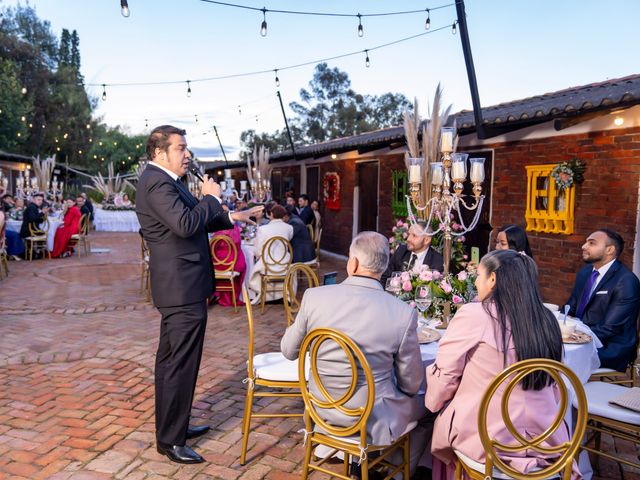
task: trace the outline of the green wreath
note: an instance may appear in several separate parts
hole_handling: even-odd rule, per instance
[[[550,174],[554,179],[557,189],[561,192],[569,188],[574,184],[581,184],[584,180],[584,172],[586,168],[585,163],[577,159],[573,159],[567,162],[563,162],[555,166]]]

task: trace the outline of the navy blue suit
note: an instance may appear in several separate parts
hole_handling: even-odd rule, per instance
[[[624,371],[637,355],[638,329],[638,315],[640,308],[640,282],[636,276],[620,262],[616,259],[599,283],[590,298],[584,310],[582,321],[589,326],[604,345],[598,351],[602,367],[614,369],[618,371]],[[584,287],[593,269],[593,265],[587,265],[578,272],[573,292],[567,303],[570,307],[569,315],[574,315],[579,305]]]

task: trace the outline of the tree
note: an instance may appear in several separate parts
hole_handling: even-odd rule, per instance
[[[28,123],[27,119],[31,116],[32,104],[21,92],[22,87],[18,79],[18,71],[16,66],[11,60],[0,60],[0,150],[13,151],[21,151],[28,134]]]
[[[146,135],[131,136],[124,132],[120,127],[110,128],[100,124],[96,129],[86,156],[84,156],[80,164],[91,173],[104,172],[109,162],[113,162],[116,173],[127,173],[137,164],[140,157],[145,153],[146,139]]]
[[[272,153],[290,149],[290,142],[286,130],[277,130],[273,134],[262,132],[264,133],[257,134],[255,130],[251,129],[242,132],[240,138],[242,149],[239,156],[241,160],[246,161],[253,152],[256,146],[264,146]],[[291,135],[294,135],[293,130]]]

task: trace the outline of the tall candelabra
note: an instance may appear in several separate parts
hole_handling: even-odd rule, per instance
[[[249,185],[251,190],[251,196],[253,200],[261,203],[271,200],[271,184],[270,180],[271,174],[271,167],[269,164],[269,150],[262,146],[259,149],[255,147],[252,157],[247,158],[247,177],[249,181]]]
[[[16,196],[23,199],[31,197],[34,194],[40,191],[40,187],[36,176],[30,177],[27,170],[24,170],[24,177],[21,171],[16,179],[16,185],[15,192]]]
[[[235,180],[232,178],[230,169],[224,169],[225,176],[225,180],[220,182],[222,192],[222,196],[225,201],[228,201],[235,197],[236,199],[243,200],[247,195],[247,181],[243,180],[240,181],[240,191],[236,190],[235,185]]]
[[[271,200],[271,187],[270,180],[262,178],[260,171],[256,171],[256,179],[251,180],[250,184],[252,197],[260,203]]]
[[[430,185],[424,185],[423,180],[424,158],[409,158],[409,193],[407,197],[408,211],[412,212],[411,203],[421,219],[426,220],[427,225],[431,225],[434,218],[439,219],[439,226],[432,234],[444,232],[444,246],[443,250],[444,270],[445,275],[449,273],[449,268],[453,238],[461,236],[474,229],[479,220],[485,196],[482,193],[482,184],[485,178],[484,163],[484,158],[470,158],[470,173],[469,178],[473,185],[473,197],[471,202],[466,201],[463,194],[463,183],[467,178],[467,164],[468,154],[454,153],[454,145],[455,129],[451,127],[446,127],[441,130],[440,140],[441,162],[431,162],[429,175]],[[466,226],[462,212],[462,209],[475,212],[470,224]],[[454,231],[452,227],[453,218],[456,214],[462,229]],[[411,221],[415,223],[414,213],[410,213]]]

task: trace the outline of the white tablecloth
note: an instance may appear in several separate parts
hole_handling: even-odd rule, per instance
[[[249,287],[249,282],[253,268],[254,268],[255,262],[253,245],[242,241],[241,246],[242,251],[244,255],[246,264],[246,271],[244,279],[243,286],[248,289]],[[246,301],[244,297],[242,301]]]
[[[49,251],[53,251],[54,243],[55,233],[58,227],[64,222],[55,217],[49,217],[49,228],[47,236],[47,247]],[[22,221],[18,220],[7,220],[7,230],[14,231],[19,233],[22,225]]]
[[[132,210],[128,211],[108,211],[97,208],[94,211],[94,224],[97,231],[126,232],[139,232],[140,227],[136,213]]]

